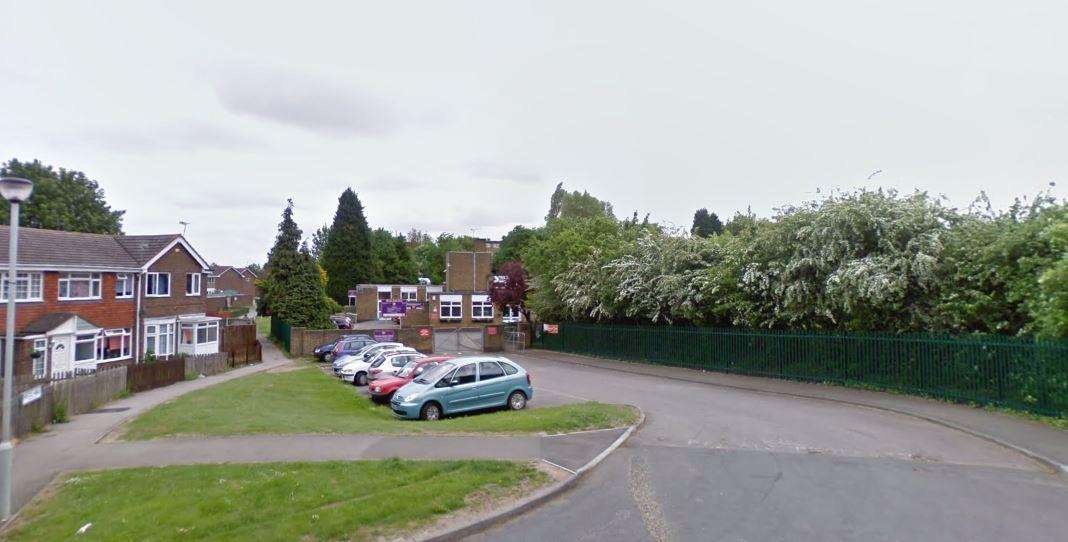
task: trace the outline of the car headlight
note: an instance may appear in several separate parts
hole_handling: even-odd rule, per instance
[[[376,386],[374,387],[373,388],[373,392],[377,393],[381,391],[381,388],[377,386]]]
[[[410,403],[415,401],[419,399],[421,394],[417,393],[413,393],[413,394],[403,398],[403,402],[406,403]]]

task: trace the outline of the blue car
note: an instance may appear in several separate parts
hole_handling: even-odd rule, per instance
[[[446,415],[489,408],[506,407],[512,410],[522,410],[533,397],[533,389],[529,373],[517,364],[503,357],[464,357],[443,362],[396,391],[391,401],[391,408],[397,416],[410,419],[436,420]]]

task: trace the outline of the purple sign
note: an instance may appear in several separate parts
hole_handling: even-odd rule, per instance
[[[381,300],[379,304],[379,314],[380,318],[389,318],[404,317],[406,313],[406,301]]]
[[[373,330],[373,336],[374,340],[378,342],[395,342],[396,334],[395,330],[388,330]]]

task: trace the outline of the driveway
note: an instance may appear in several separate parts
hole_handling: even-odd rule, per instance
[[[825,401],[735,389],[574,364],[564,356],[539,352],[511,356],[533,372],[538,391],[640,406],[647,416],[646,425],[567,495],[474,538],[488,540],[1063,540],[1068,528],[1068,485],[1044,466],[1012,450],[947,427],[900,414]],[[990,423],[1004,423],[1000,416]]]

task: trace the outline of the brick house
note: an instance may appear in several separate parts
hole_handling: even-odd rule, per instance
[[[207,316],[207,291],[205,278],[211,271],[209,265],[180,234],[165,235],[116,236],[117,241],[139,263],[143,286],[138,292],[139,306],[140,335],[137,353],[166,357],[176,354],[207,354],[219,352],[219,317]]]
[[[18,310],[16,316],[16,360],[14,369],[17,375],[46,378],[55,373],[89,370],[112,364],[129,363],[142,358],[149,340],[147,318],[205,327],[206,339],[211,320],[204,318],[203,293],[197,290],[206,266],[181,236],[128,236],[91,234],[24,228],[20,228],[18,274],[14,287]],[[160,354],[157,344],[164,344],[164,352],[186,351],[207,352],[211,347],[206,341],[198,343],[195,336],[190,344],[180,344],[176,326],[167,328],[168,334],[160,338],[159,327],[153,327],[151,347]],[[6,331],[6,298],[10,289],[6,271],[0,293],[0,334]],[[169,295],[174,275],[173,287],[195,293],[181,296],[162,295],[163,282]],[[6,247],[9,239],[9,228],[0,225],[0,246]],[[0,266],[7,267],[7,251],[2,251]],[[218,325],[216,318],[213,333],[217,347]],[[196,335],[200,327],[188,327]]]
[[[249,296],[246,298],[250,300],[257,296],[257,288],[256,283],[258,276],[250,270],[246,268],[212,264],[210,273],[207,278],[207,288],[209,293],[217,290],[222,291],[232,290],[241,296]]]

